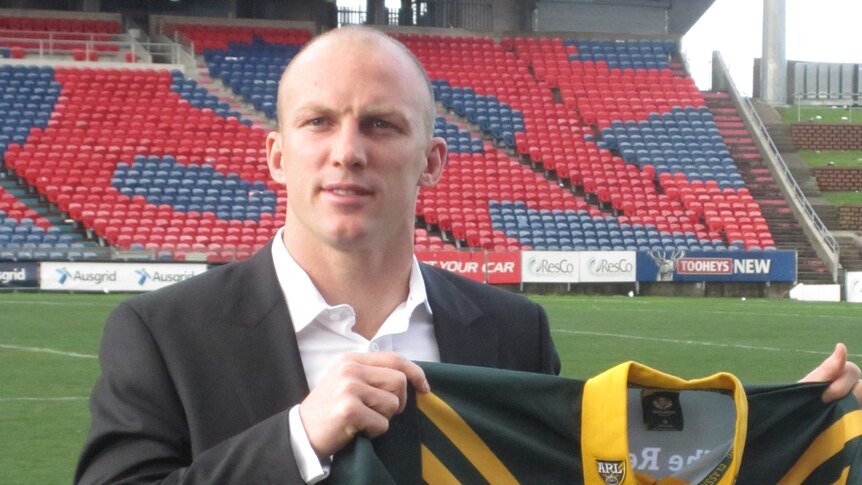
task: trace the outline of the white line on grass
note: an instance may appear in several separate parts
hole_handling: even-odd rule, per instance
[[[705,315],[710,314],[718,315],[749,316],[753,315],[750,311],[742,310],[737,311],[729,310],[699,310],[699,314]],[[647,307],[637,308],[623,308],[616,306],[613,311],[622,311],[652,313],[668,313],[668,309],[655,307],[651,308]],[[821,316],[817,314],[799,313],[783,313],[769,312],[770,316],[794,318],[817,318]],[[858,321],[859,316],[855,314],[851,315],[829,315],[829,319],[833,320],[838,319],[845,320],[850,320],[854,322]],[[598,310],[603,310],[607,307],[593,305],[591,309]]]
[[[624,339],[652,341],[656,342],[689,345],[695,345],[711,347],[730,348],[776,352],[785,352],[811,354],[826,356],[832,351],[799,349],[791,349],[763,346],[758,346],[743,344],[732,344],[702,341],[663,338],[601,332],[563,329],[552,329],[552,332],[593,336]],[[862,357],[862,354],[848,354],[849,357]]]
[[[3,304],[47,305],[51,306],[98,306],[113,307],[117,306],[117,302],[95,302],[73,301],[62,301],[40,300],[6,300],[2,300]]]
[[[80,396],[66,396],[64,397],[7,397],[9,398],[0,397],[0,402],[52,402],[75,401],[84,401],[89,399],[88,397]]]
[[[0,349],[44,353],[55,355],[59,355],[68,357],[88,359],[98,359],[97,355],[63,351],[49,348],[31,347],[4,344],[0,344]]]

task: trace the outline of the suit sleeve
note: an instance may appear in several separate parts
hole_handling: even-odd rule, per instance
[[[538,372],[555,375],[559,375],[561,370],[561,362],[550,333],[549,320],[546,311],[540,305],[536,305],[539,313],[538,322],[539,350],[538,354],[540,358]]]
[[[108,317],[100,350],[101,374],[92,393],[90,403],[92,422],[75,474],[75,484],[118,483],[303,483],[293,457],[289,435],[288,409],[266,419],[206,450],[194,453],[182,400],[171,377],[170,367],[148,328],[137,312],[127,304],[122,304]]]

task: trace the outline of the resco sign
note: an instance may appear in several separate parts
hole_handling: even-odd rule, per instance
[[[602,252],[586,251],[578,253],[580,258],[580,282],[634,282],[636,278],[636,251],[606,251]]]
[[[521,255],[522,282],[552,282],[575,283],[579,282],[579,254],[575,252],[553,251],[523,251]]]
[[[103,291],[145,292],[161,288],[205,272],[208,267],[204,264],[178,263],[96,263],[42,262],[40,270],[41,289],[50,290]]]

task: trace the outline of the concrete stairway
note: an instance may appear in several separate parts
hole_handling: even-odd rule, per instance
[[[41,217],[48,220],[52,225],[58,227],[64,233],[73,235],[74,238],[73,242],[78,242],[83,243],[87,246],[97,246],[96,242],[87,238],[83,230],[72,223],[68,222],[66,216],[55,206],[47,201],[24,182],[19,181],[14,175],[3,172],[0,176],[0,186],[4,191],[13,195],[22,203]]]
[[[757,146],[754,142],[727,93],[715,92],[704,92],[704,97],[715,118],[716,123],[727,146],[750,192],[760,206],[778,248],[797,251],[797,280],[807,284],[821,284],[832,283],[832,277],[826,265],[817,255],[792,212],[770,172]]]
[[[198,63],[197,72],[194,77],[195,81],[203,87],[212,95],[229,104],[231,108],[239,112],[244,119],[248,119],[252,121],[252,127],[268,131],[277,129],[277,123],[255,109],[251,104],[244,101],[219,79],[211,77],[203,57],[197,56]]]
[[[840,248],[839,264],[847,271],[862,271],[862,233],[845,230],[838,220],[836,207],[824,198],[817,184],[816,178],[811,168],[797,153],[791,137],[791,126],[784,121],[773,107],[756,101],[755,108],[763,121],[775,145],[809,202],[825,225],[833,234]]]

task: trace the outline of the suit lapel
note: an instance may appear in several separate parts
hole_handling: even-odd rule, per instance
[[[483,310],[472,301],[456,286],[440,273],[441,271],[421,263],[421,268],[430,305],[432,310],[436,336],[442,362],[465,365],[494,366],[498,365],[498,335],[493,325],[486,322]]]
[[[227,294],[234,295],[226,302],[219,302],[226,307],[222,314],[228,323],[246,328],[256,335],[248,341],[254,343],[243,351],[264,355],[270,361],[271,367],[257,369],[253,372],[260,377],[259,381],[261,385],[279,387],[284,390],[279,400],[286,400],[289,405],[297,404],[308,394],[309,390],[292,322],[274,269],[271,250],[272,241],[248,260],[237,267],[236,288],[232,288]]]
[[[246,261],[238,264],[236,277],[231,279],[223,295],[231,295],[215,303],[221,307],[222,320],[231,325],[243,327],[255,334],[254,338],[248,339],[241,349],[233,348],[240,354],[247,352],[266,356],[271,365],[248,370],[259,377],[248,384],[253,387],[266,386],[251,395],[269,395],[283,404],[293,405],[302,401],[309,391],[291,319],[274,268],[271,255],[271,246],[267,245]],[[498,335],[493,322],[488,322],[483,310],[472,301],[439,270],[422,264],[421,268],[432,313],[441,361],[447,363],[492,367],[498,365]],[[240,342],[226,342],[227,346],[240,345]],[[277,397],[272,395],[274,389],[281,389]]]

